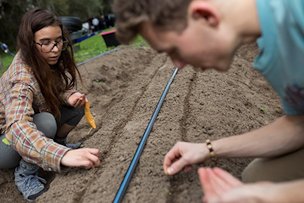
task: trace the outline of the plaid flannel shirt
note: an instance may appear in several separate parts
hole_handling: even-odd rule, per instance
[[[22,61],[20,52],[18,52],[8,70],[4,73],[0,79],[0,133],[5,134],[11,145],[23,158],[25,160],[31,163],[37,164],[45,170],[52,171],[60,171],[60,163],[62,158],[65,154],[70,149],[56,143],[51,139],[45,137],[41,131],[37,130],[36,126],[33,122],[33,115],[40,112],[49,112],[44,98],[41,91],[38,83],[30,67],[28,66]],[[61,95],[64,101],[76,90],[71,90]]]

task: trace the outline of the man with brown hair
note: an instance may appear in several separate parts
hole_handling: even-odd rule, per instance
[[[304,56],[304,1],[298,0],[291,1],[287,0],[156,0],[114,0],[113,9],[116,15],[117,37],[124,43],[128,43],[138,34],[142,35],[155,50],[167,53],[175,65],[181,69],[188,63],[198,70],[214,69],[220,71],[227,71],[230,67],[235,52],[242,44],[257,41],[260,52],[254,63],[254,68],[263,74],[280,98],[285,114],[268,125],[250,132],[212,141],[208,140],[204,143],[194,143],[178,142],[166,155],[164,161],[164,170],[167,175],[174,175],[189,165],[202,162],[211,156],[226,157],[258,157],[245,170],[242,175],[243,181],[256,183],[244,184],[221,169],[215,169],[201,168],[199,173],[205,195],[204,200],[210,202],[304,202],[302,191],[304,184],[304,171],[303,159],[304,155],[304,76]],[[262,181],[270,181],[266,183]]]

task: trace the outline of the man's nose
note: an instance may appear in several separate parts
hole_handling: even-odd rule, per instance
[[[184,67],[184,66],[187,64],[182,61],[177,59],[172,59],[173,64],[178,68],[180,69]]]

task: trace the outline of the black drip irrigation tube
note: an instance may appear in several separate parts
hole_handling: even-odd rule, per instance
[[[125,194],[134,172],[145,145],[154,123],[157,117],[171,84],[173,81],[178,71],[178,68],[174,68],[172,75],[167,84],[159,100],[151,118],[142,137],[130,164],[125,174],[123,181],[122,181],[113,201],[113,203],[120,203],[122,200]]]

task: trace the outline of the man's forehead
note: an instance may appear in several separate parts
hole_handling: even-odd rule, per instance
[[[140,29],[139,30],[140,34],[144,35],[148,35],[146,34],[149,33],[153,30],[153,32],[155,28],[153,27],[155,27],[151,22],[147,21],[144,21],[146,22],[142,22],[140,25]]]
[[[166,33],[167,32],[158,28],[150,22],[146,22],[141,24],[140,33],[150,45],[152,48],[159,52],[164,52],[168,49],[169,43],[164,36]]]
[[[145,22],[141,24],[140,29],[140,33],[151,46],[152,48],[157,49],[157,44],[156,46],[158,39],[158,37],[156,33],[157,32],[155,28],[155,26],[151,25],[153,24],[149,22]]]

